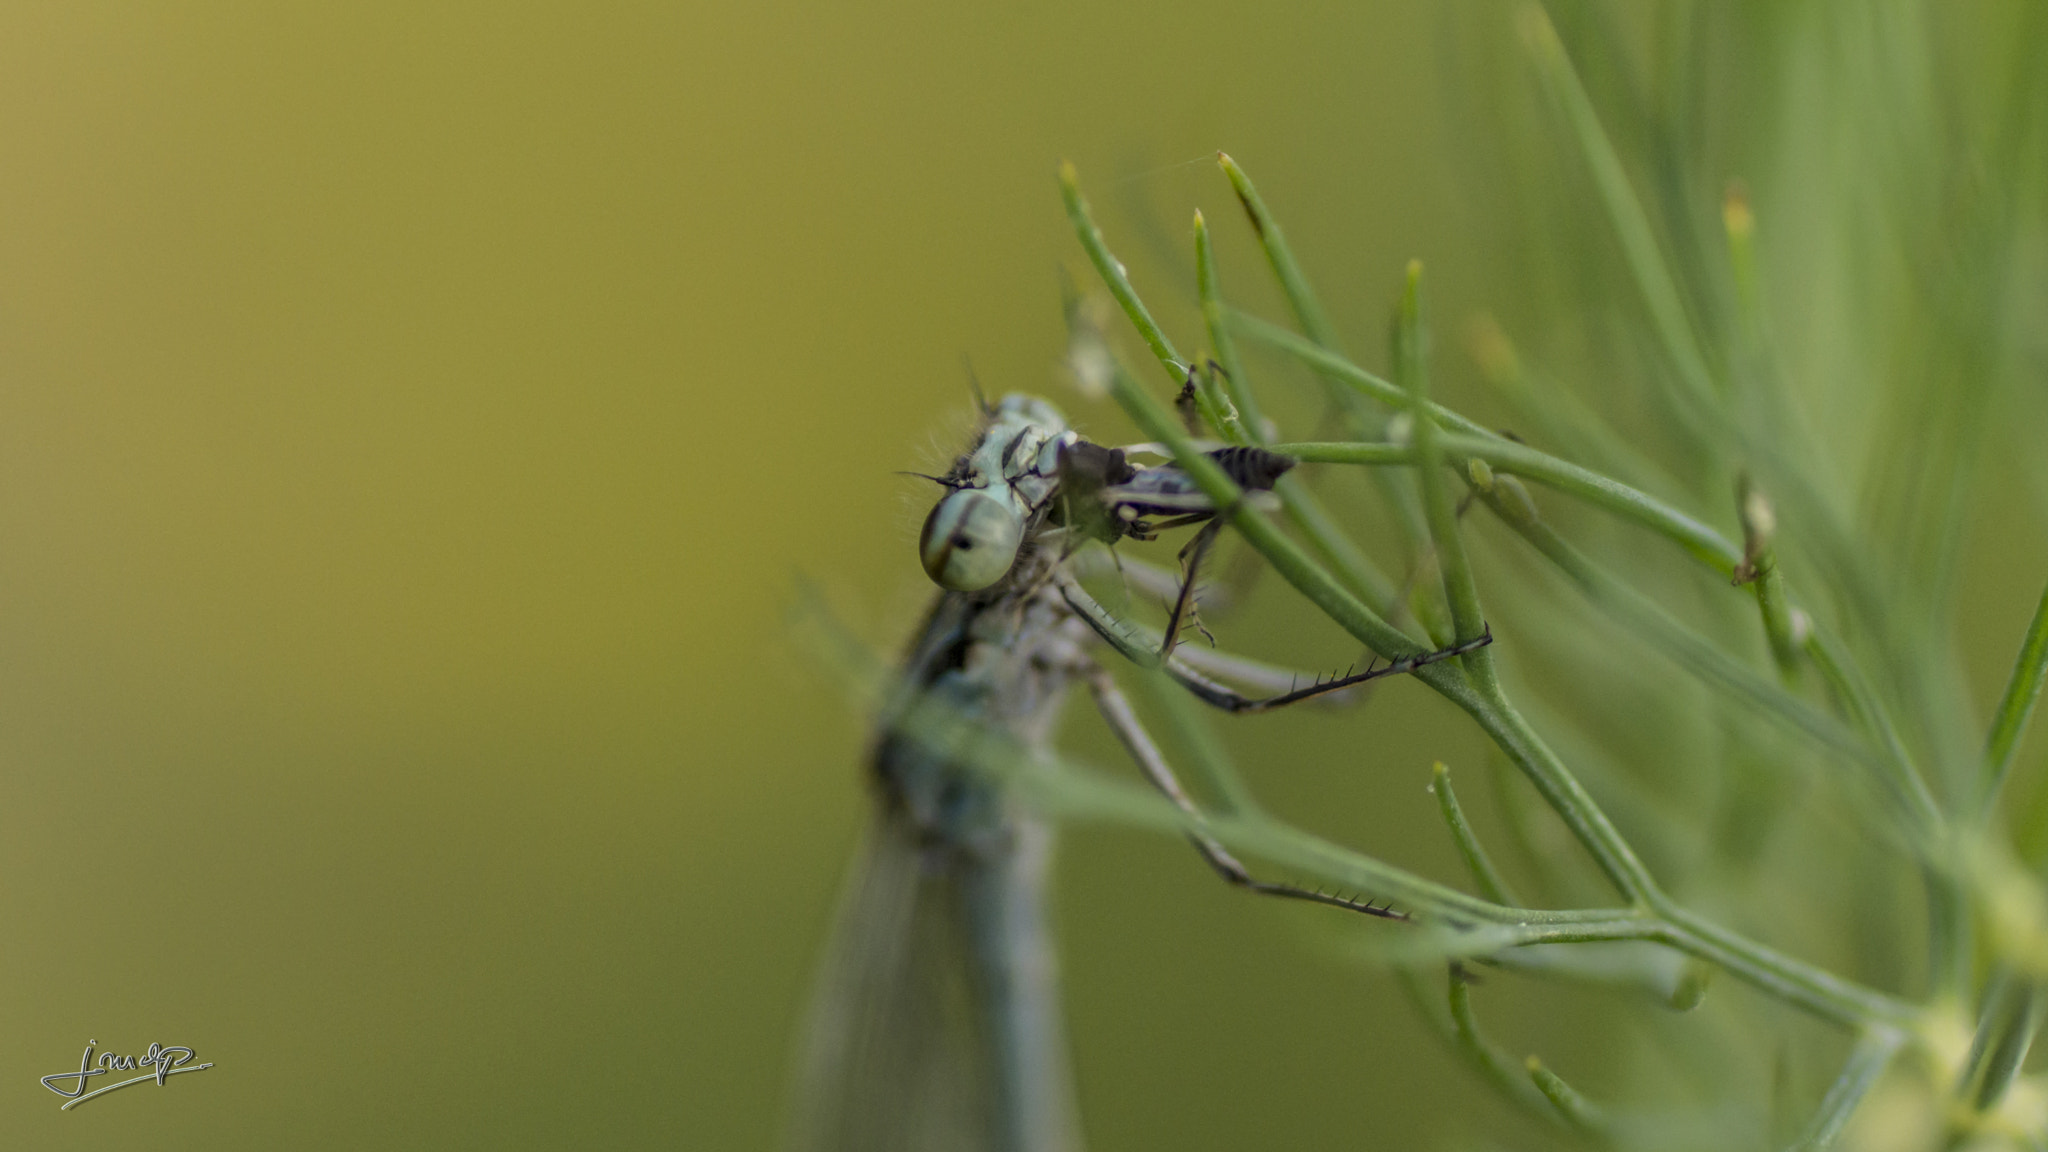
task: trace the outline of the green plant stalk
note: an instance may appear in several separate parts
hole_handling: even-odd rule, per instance
[[[2039,697],[2048,668],[2048,588],[2045,588],[2022,645],[1987,738],[1980,788],[1980,810],[1989,814],[2010,771],[2013,759]]]
[[[1887,712],[1847,652],[1841,640],[1816,621],[1811,621],[1804,652],[1814,662],[1850,719],[1880,747],[1892,762],[1894,772],[1911,783],[1925,798],[1924,806],[1932,816],[1932,830],[1942,826],[1940,814]]]
[[[1280,478],[1274,489],[1281,500],[1283,510],[1319,555],[1349,591],[1385,617],[1398,614],[1400,592],[1396,584],[1379,569],[1341,528],[1313,492],[1299,477],[1290,474]]]
[[[1796,637],[1791,612],[1773,549],[1764,549],[1755,562],[1756,575],[1751,582],[1767,641],[1781,675],[1788,687],[1796,683],[1801,648]]]
[[[1439,761],[1434,764],[1431,789],[1437,800],[1442,815],[1458,850],[1482,895],[1494,903],[1506,906],[1520,906],[1523,902],[1514,892],[1493,863],[1471,828],[1452,787],[1447,766]]]
[[[1708,525],[1636,489],[1585,468],[1512,441],[1446,433],[1438,441],[1444,455],[1454,461],[1481,460],[1497,472],[1521,476],[1583,500],[1671,540],[1725,578],[1731,576],[1741,559],[1741,549]],[[1401,445],[1339,442],[1276,443],[1272,448],[1305,462],[1380,465],[1412,463],[1413,448]]]
[[[1447,1000],[1452,1028],[1451,1038],[1462,1055],[1504,1095],[1534,1113],[1555,1121],[1560,1118],[1557,1110],[1531,1081],[1520,1063],[1486,1039],[1479,1029],[1466,980],[1455,964],[1449,971]]]
[[[1905,1041],[1905,1036],[1894,1028],[1876,1028],[1866,1032],[1857,1041],[1837,1078],[1830,1086],[1814,1116],[1800,1136],[1789,1148],[1789,1152],[1823,1152],[1834,1143],[1856,1108],[1874,1086]]]
[[[1320,374],[1345,386],[1358,393],[1396,408],[1407,408],[1408,395],[1397,385],[1356,365],[1340,353],[1324,347],[1278,325],[1226,306],[1227,324],[1237,332],[1289,354]],[[1508,442],[1482,425],[1448,409],[1433,405],[1430,409],[1444,428]]]
[[[1303,331],[1313,343],[1342,357],[1341,347],[1334,330],[1285,239],[1284,234],[1247,176],[1231,157],[1219,151],[1217,159],[1245,211],[1273,271]]]
[[[1544,76],[1562,101],[1588,160],[1631,268],[1668,353],[1679,369],[1685,392],[1701,419],[1734,433],[1717,401],[1712,379],[1689,326],[1674,282],[1653,237],[1647,219],[1546,16],[1534,6],[1525,13],[1524,34]],[[1280,347],[1328,375],[1394,405],[1399,389],[1331,353],[1270,324],[1236,314],[1245,333]],[[1469,432],[1492,435],[1472,422],[1438,410],[1438,415],[1448,428],[1463,424]],[[1724,566],[1707,550],[1694,553],[1727,573],[1734,561]],[[1831,521],[1820,524],[1830,541],[1837,535]],[[1854,579],[1855,571],[1838,563],[1835,569]],[[1804,495],[1806,484],[1801,479],[1798,490]]]
[[[1224,323],[1214,251],[1203,214],[1199,210],[1195,213],[1193,226],[1198,296],[1210,346],[1225,375],[1223,386],[1236,410],[1239,421],[1226,435],[1235,432],[1238,443],[1263,443],[1267,441],[1266,424],[1251,387],[1235,342]]]
[[[1395,371],[1412,398],[1415,465],[1422,493],[1424,510],[1457,642],[1479,638],[1486,626],[1475,580],[1460,535],[1456,507],[1444,480],[1437,428],[1430,416],[1420,262],[1411,260],[1398,310],[1393,342]],[[1490,646],[1460,658],[1476,689],[1484,695],[1498,695],[1500,690]]]
[[[1186,382],[1192,385],[1192,398],[1201,422],[1226,444],[1239,444],[1247,442],[1243,431],[1238,425],[1234,408],[1218,388],[1215,382],[1198,369],[1191,367]]]
[[[1111,255],[1079,192],[1078,174],[1071,162],[1063,162],[1060,171],[1062,191],[1068,215],[1098,273],[1177,388],[1184,382],[1188,366],[1174,349],[1170,340],[1154,320],[1131,284],[1124,266]]]
[[[1336,333],[1278,225],[1246,173],[1227,154],[1218,153],[1218,162],[1235,192],[1307,343],[1340,361],[1347,360]],[[1373,478],[1394,517],[1394,521],[1410,548],[1416,548],[1426,535],[1426,526],[1414,495],[1399,476],[1377,474]],[[1332,389],[1332,397],[1346,418],[1353,439],[1378,438],[1385,429],[1376,414],[1363,409],[1352,392],[1340,387]],[[1417,606],[1416,614],[1427,630],[1434,622],[1434,605]],[[1337,384],[1329,374],[1318,371],[1318,375]]]
[[[1342,627],[1384,658],[1395,659],[1422,654],[1426,649],[1360,601],[1259,514],[1217,464],[1197,448],[1167,412],[1124,371],[1113,372],[1110,392],[1145,435],[1165,445],[1207,498],[1229,515],[1232,524],[1300,591]],[[1417,670],[1417,675],[1432,674],[1435,679],[1465,683],[1463,672],[1439,662]]]
[[[1576,139],[1656,333],[1686,395],[1704,416],[1721,414],[1713,378],[1691,326],[1673,276],[1656,241],[1651,224],[1554,28],[1540,6],[1532,3],[1523,9],[1521,25],[1524,41],[1541,80],[1561,108]]]
[[[1621,935],[1575,935],[1572,939],[1650,939],[1664,941],[1725,968],[1739,978],[1822,1017],[1855,1027],[1875,1021],[1901,1025],[1918,1015],[1914,1008],[1749,940],[1687,912],[1663,894],[1623,838],[1565,766],[1505,700],[1479,696],[1462,670],[1441,662],[1418,669],[1413,675],[1468,712],[1529,778],[1615,886],[1638,908],[1659,914],[1621,913],[1604,927]],[[1209,458],[1195,449],[1177,423],[1121,369],[1112,374],[1111,393],[1145,434],[1167,445],[1195,485],[1218,507],[1228,509],[1232,525],[1301,593],[1346,631],[1389,660],[1418,653],[1421,647],[1369,609],[1244,502],[1238,489]],[[1136,326],[1156,329],[1089,215],[1070,164],[1062,170],[1063,194],[1079,241]],[[1162,336],[1146,339],[1165,365],[1179,364]],[[1446,894],[1453,891],[1402,873],[1403,878]],[[1361,877],[1342,880],[1368,888],[1373,881]],[[1488,911],[1515,913],[1477,900]]]
[[[1539,1058],[1533,1055],[1525,1060],[1528,1077],[1570,1126],[1589,1135],[1604,1138],[1608,1136],[1609,1124],[1603,1112],[1556,1074],[1543,1065]]]
[[[1935,996],[1952,1000],[1960,998],[1971,977],[1969,898],[1954,862],[1947,857],[1955,848],[1948,835],[1946,821],[1934,803],[1888,715],[1838,639],[1815,621],[1810,623],[1804,650],[1834,695],[1844,713],[1882,749],[1892,777],[1919,788],[1922,829],[1914,841],[1928,903],[1928,955]]]
[[[2021,1067],[2048,1008],[2048,997],[2032,978],[2001,970],[1990,981],[1972,1046],[1957,1084],[1956,1097],[1974,1118],[1996,1109]]]

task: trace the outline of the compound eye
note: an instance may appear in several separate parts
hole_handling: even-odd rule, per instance
[[[985,489],[960,489],[944,497],[933,509],[922,528],[919,557],[928,576],[938,585],[951,591],[974,592],[995,584],[1010,570],[1022,542],[1023,519],[1011,502]]]

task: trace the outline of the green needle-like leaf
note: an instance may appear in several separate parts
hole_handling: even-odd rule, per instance
[[[1335,331],[1287,243],[1283,233],[1249,178],[1230,156],[1219,152],[1217,158],[1247,216],[1302,330],[1314,344],[1342,356]]]
[[[2038,700],[2044,680],[2048,675],[2048,589],[2044,589],[1997,710],[1987,741],[1981,783],[1982,803],[1987,809],[1994,801],[2010,771],[2013,758]]]
[[[1458,643],[1478,638],[1487,630],[1476,585],[1459,530],[1457,509],[1443,473],[1440,433],[1430,412],[1420,261],[1410,263],[1394,326],[1393,359],[1397,375],[1412,399],[1411,409],[1416,469],[1431,538]],[[1492,695],[1498,690],[1490,646],[1465,655],[1463,662],[1481,692]]]
[[[1469,825],[1452,787],[1448,769],[1441,761],[1433,765],[1432,791],[1455,844],[1482,895],[1494,903],[1512,906],[1523,904],[1493,863]]]

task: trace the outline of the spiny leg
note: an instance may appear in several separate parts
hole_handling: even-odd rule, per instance
[[[1182,787],[1170,766],[1109,674],[1099,667],[1090,667],[1087,679],[1100,714],[1155,788],[1198,823],[1204,822],[1200,809]],[[1336,893],[1259,880],[1223,846],[1198,828],[1187,833],[1188,839],[1209,866],[1226,882],[1259,894],[1323,904],[1385,919],[1408,920],[1409,916],[1390,907],[1352,898]]]
[[[1144,667],[1162,666],[1168,675],[1202,701],[1227,712],[1257,713],[1306,700],[1326,697],[1360,683],[1409,672],[1432,663],[1473,651],[1492,642],[1490,628],[1480,637],[1446,649],[1416,654],[1385,665],[1372,665],[1364,672],[1316,680],[1307,687],[1297,687],[1270,697],[1249,697],[1208,676],[1186,656],[1175,654],[1161,661],[1153,640],[1109,612],[1071,579],[1061,579],[1058,584],[1063,598],[1080,619],[1123,657]],[[1259,666],[1255,671],[1261,677],[1287,682],[1280,669]],[[1242,675],[1225,667],[1208,670],[1223,676]]]
[[[1250,698],[1207,679],[1183,676],[1169,664],[1168,672],[1199,699],[1224,711],[1235,714],[1264,712],[1317,697],[1355,685],[1388,676],[1406,674],[1424,666],[1472,652],[1491,643],[1493,639],[1489,627],[1480,637],[1443,649],[1420,653],[1384,664],[1370,665],[1363,672],[1349,673],[1266,698]]]

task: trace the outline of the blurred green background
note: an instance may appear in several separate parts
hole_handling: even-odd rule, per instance
[[[1047,391],[1103,439],[1128,435],[1119,417],[1065,390],[1059,269],[1079,266],[1053,183],[1057,159],[1072,157],[1143,287],[1189,316],[1183,235],[1195,206],[1217,223],[1227,284],[1256,308],[1273,300],[1211,156],[1223,147],[1251,169],[1368,364],[1405,260],[1428,261],[1446,394],[1471,394],[1457,325],[1532,291],[1506,188],[1487,176],[1471,70],[1506,67],[1468,44],[1509,11],[1473,5],[1456,21],[1408,4],[742,5],[9,5],[0,12],[0,830],[0,1104],[11,1145],[40,1148],[768,1147],[827,914],[865,814],[862,724],[784,624],[800,572],[877,644],[898,644],[928,591],[912,552],[927,490],[893,472],[944,463],[968,412],[963,353],[989,389]],[[1473,1128],[1497,1107],[1440,1049],[1384,977],[1348,958],[1341,938],[1216,886],[1178,843],[1083,828],[1068,837],[1059,893],[1077,1071],[1093,1148],[1424,1147]],[[1274,808],[1437,876],[1456,875],[1424,788],[1431,759],[1480,763],[1480,738],[1414,685],[1392,684],[1358,718],[1256,718],[1232,734]],[[119,1053],[184,1043],[217,1068],[63,1112],[36,1078],[72,1068],[88,1038]],[[2036,563],[1987,584],[1965,623],[1995,684],[2039,586],[2040,539],[2007,544]],[[1282,603],[1241,646],[1315,665],[1351,658],[1342,640]],[[1077,721],[1072,747],[1112,764],[1101,734]]]

